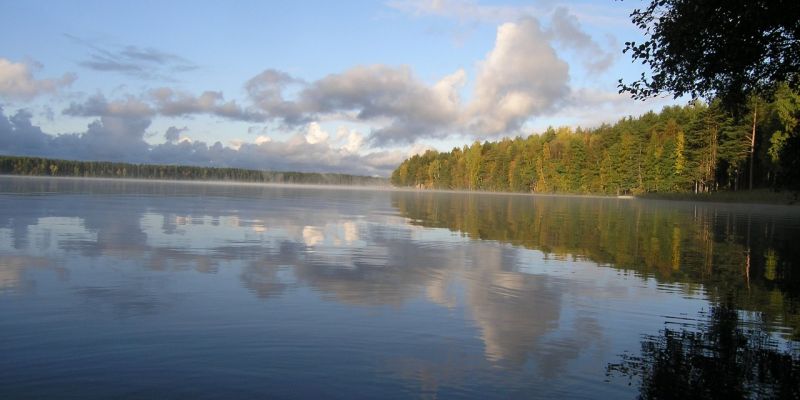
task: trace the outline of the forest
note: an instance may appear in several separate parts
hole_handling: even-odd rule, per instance
[[[708,103],[695,101],[683,106],[667,106],[660,113],[651,112],[590,129],[562,127],[527,136],[475,143],[447,152],[430,151],[407,159],[393,172],[390,180],[393,185],[419,188],[549,193],[607,194],[613,195],[655,193],[706,192],[763,188],[797,190],[800,186],[797,155],[800,143],[797,133],[800,116],[800,93],[781,83],[769,98],[752,96],[742,108],[732,111],[717,99]]]
[[[174,165],[139,164],[92,161],[61,160],[31,157],[0,156],[0,174],[39,176],[87,177],[179,180],[231,181],[257,183],[289,183],[343,185],[387,185],[386,178],[329,173],[280,172],[233,168],[222,168]]]

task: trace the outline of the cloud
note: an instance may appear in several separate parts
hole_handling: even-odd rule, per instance
[[[293,85],[302,85],[303,81],[293,77],[284,72],[272,69],[268,69],[248,80],[245,84],[245,88],[251,101],[259,108],[270,118],[278,118],[283,120],[290,124],[297,124],[309,122],[307,118],[294,102],[285,100],[283,96],[284,90]]]
[[[182,92],[178,92],[170,88],[164,87],[150,91],[150,97],[155,103],[158,111],[161,115],[170,116],[184,116],[194,114],[208,114],[239,121],[260,122],[265,120],[265,116],[257,111],[245,109],[238,104],[233,100],[225,101],[222,92],[214,91],[205,91],[200,96],[196,96]]]
[[[422,135],[431,136],[438,136],[446,134],[443,130],[459,120],[459,99],[457,91],[464,82],[465,74],[463,70],[458,71],[432,86],[427,85],[414,76],[410,68],[405,66],[397,67],[382,65],[371,65],[354,67],[342,73],[329,75],[315,82],[300,93],[300,103],[306,108],[318,113],[329,113],[355,111],[357,120],[368,121],[383,119],[390,121],[386,126],[376,129],[371,133],[370,142],[380,145],[394,143],[412,143],[415,138]]]
[[[313,122],[308,125],[307,132],[304,137],[306,141],[310,144],[315,144],[327,141],[329,137],[329,135],[326,131],[322,130],[318,123]]]
[[[90,52],[87,59],[78,64],[95,71],[106,72],[115,72],[141,79],[154,80],[172,80],[171,76],[177,72],[191,71],[199,67],[182,57],[150,47],[142,48],[133,45],[108,47],[68,34],[63,35],[73,42],[88,48]]]
[[[57,92],[61,88],[71,85],[77,78],[75,74],[67,73],[60,78],[42,79],[36,79],[33,75],[33,71],[41,67],[38,65],[32,65],[24,63],[16,63],[4,58],[0,58],[0,98],[19,100],[30,100],[39,95]]]
[[[375,144],[411,143],[419,136],[445,136],[448,132],[444,129],[454,125],[459,119],[460,102],[458,92],[465,80],[465,71],[459,70],[431,86],[419,80],[407,66],[394,67],[380,64],[357,66],[340,73],[328,75],[314,82],[302,84],[294,99],[286,99],[282,91],[290,84],[299,84],[299,81],[280,71],[267,70],[250,80],[246,85],[250,98],[266,115],[290,125],[302,124],[317,120],[326,115],[351,115],[355,121],[377,122],[381,125],[370,134],[370,141]]]
[[[338,127],[336,136],[337,140],[344,140],[345,144],[341,147],[345,150],[350,153],[357,153],[362,147],[364,143],[364,137],[359,133],[354,130],[350,130],[344,127]]]
[[[127,96],[123,99],[108,101],[104,95],[98,93],[86,99],[83,103],[73,102],[62,112],[66,115],[90,117],[99,116],[138,117],[149,117],[155,115],[155,110],[148,104],[139,99],[135,98],[131,96]]]
[[[79,135],[74,135],[79,138],[76,142],[78,154],[81,154],[81,158],[96,160],[106,160],[135,162],[138,155],[145,154],[150,146],[144,140],[144,133],[151,123],[150,118],[140,117],[104,116],[89,124],[87,131]]]
[[[597,126],[603,123],[613,122],[613,119],[633,115],[640,115],[652,110],[673,104],[673,100],[668,98],[660,99],[652,99],[646,102],[634,100],[628,96],[615,91],[585,88],[581,88],[572,91],[564,106],[551,115],[553,118],[563,121],[568,124],[586,127]],[[537,129],[545,129],[546,125],[533,126]]]
[[[570,93],[568,67],[567,63],[560,59],[548,41],[537,20],[530,18],[525,18],[516,23],[505,23],[498,28],[495,45],[480,66],[472,102],[468,108],[470,130],[478,134],[497,134],[518,129],[529,117],[557,110]]]
[[[272,140],[272,138],[268,136],[264,135],[260,135],[255,139],[254,143],[257,145],[260,145],[271,142]]]
[[[293,151],[304,146],[330,147],[333,152],[324,154],[329,165],[341,165],[343,157],[363,152],[366,147],[381,148],[414,144],[423,139],[443,139],[458,135],[482,138],[507,134],[520,134],[523,126],[529,126],[537,117],[557,115],[566,109],[581,107],[586,101],[575,97],[580,94],[596,95],[585,88],[573,88],[570,81],[570,66],[556,49],[587,56],[579,58],[587,71],[605,71],[614,59],[580,26],[578,17],[565,7],[552,7],[542,14],[551,21],[545,24],[530,14],[537,10],[533,7],[501,6],[485,6],[469,1],[440,0],[429,2],[396,2],[391,5],[407,12],[485,22],[514,19],[498,26],[494,45],[476,65],[475,74],[471,78],[471,94],[463,94],[469,76],[463,68],[432,82],[423,81],[406,65],[394,66],[382,64],[360,65],[313,80],[304,80],[275,69],[267,69],[247,80],[243,85],[247,95],[244,100],[227,100],[221,91],[208,90],[197,94],[161,86],[141,95],[109,100],[99,94],[69,106],[63,113],[76,116],[141,118],[184,117],[201,114],[251,123],[248,132],[258,137],[259,143],[236,139],[226,148],[245,153],[250,145],[273,147],[284,146],[286,151]],[[82,41],[102,57],[136,60],[140,63],[175,64],[182,60],[177,56],[156,50],[128,46],[113,52]],[[365,134],[343,130],[332,137],[320,127],[332,121],[369,127]],[[294,139],[285,142],[272,140],[269,130],[275,128],[288,132],[295,132]],[[187,145],[174,130],[167,140],[170,145]],[[193,157],[204,152],[193,146]],[[607,104],[618,99],[605,96]]]
[[[611,65],[617,56],[613,53],[604,49],[587,33],[582,29],[576,16],[569,13],[568,9],[564,7],[558,7],[553,11],[549,32],[557,42],[568,48],[574,49],[583,55],[584,64],[588,72],[593,73],[605,72]]]
[[[179,117],[200,114],[212,115],[236,121],[255,122],[264,122],[265,116],[256,110],[246,109],[241,106],[235,101],[225,101],[222,92],[206,91],[198,96],[183,92],[179,92],[170,88],[164,87],[150,91],[142,97],[136,97],[129,95],[119,99],[109,101],[105,96],[99,93],[89,97],[82,102],[73,102],[62,112],[66,115],[90,117],[95,116],[125,116],[154,117],[158,115],[170,117]]]
[[[8,118],[0,107],[0,154],[50,157],[52,158],[142,163],[171,164],[246,168],[281,171],[326,172],[387,176],[406,156],[400,151],[387,151],[362,154],[355,152],[363,139],[356,131],[349,131],[346,137],[334,139],[318,125],[310,125],[285,140],[275,140],[265,135],[258,136],[253,142],[237,141],[231,146],[225,146],[218,142],[210,144],[197,140],[186,140],[185,128],[169,127],[165,134],[167,142],[153,146],[144,140],[146,130],[151,124],[150,117],[131,113],[110,113],[111,106],[99,107],[90,111],[76,107],[75,113],[82,112],[86,115],[96,115],[100,117],[91,122],[83,132],[52,135],[45,133],[31,122],[32,115],[23,109]],[[95,104],[109,104],[98,99]]]
[[[564,47],[582,55],[587,70],[601,72],[607,69],[614,58],[581,28],[576,17],[563,7],[555,8],[550,25],[542,25],[538,19],[524,15],[534,8],[480,6],[472,2],[443,0],[434,2],[412,2],[392,3],[397,7],[426,15],[456,16],[460,18],[486,21],[501,18],[514,18],[516,22],[506,22],[498,27],[495,45],[478,65],[472,95],[467,101],[462,101],[460,94],[467,80],[467,73],[462,68],[430,85],[417,78],[410,67],[378,64],[356,66],[339,73],[330,74],[314,81],[306,82],[280,71],[268,69],[247,82],[246,89],[251,100],[269,120],[279,120],[290,127],[324,119],[345,120],[367,123],[373,127],[365,141],[372,146],[407,145],[423,138],[441,139],[456,134],[487,136],[518,133],[522,126],[532,118],[556,113],[571,102],[573,90],[570,84],[570,65],[557,53],[556,46]]]
[[[165,140],[172,143],[176,142],[180,140],[181,133],[188,131],[188,127],[178,128],[174,126],[170,126],[166,131],[164,135]]]
[[[0,140],[0,154],[16,155],[19,154],[29,154],[33,152],[40,154],[46,154],[49,150],[50,136],[46,134],[38,127],[31,124],[32,115],[27,110],[20,110],[10,117],[6,117],[1,106],[0,106]]]
[[[589,73],[605,72],[619,55],[604,48],[583,29],[582,23],[605,24],[609,22],[630,24],[626,16],[620,16],[618,10],[599,9],[587,4],[576,4],[569,7],[551,5],[546,3],[535,6],[531,5],[484,5],[468,0],[395,0],[388,3],[389,7],[414,16],[423,16],[455,19],[462,23],[486,23],[497,24],[535,18],[546,21],[546,33],[551,36],[555,44],[580,53],[584,65]],[[580,12],[572,12],[576,7]],[[605,15],[610,11],[613,15]],[[549,15],[549,21],[545,16]]]

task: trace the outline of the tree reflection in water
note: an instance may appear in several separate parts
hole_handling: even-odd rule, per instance
[[[711,307],[710,312],[699,315],[699,321],[695,326],[686,325],[676,328],[665,327],[658,335],[645,335],[641,344],[641,355],[623,354],[619,363],[609,364],[607,370],[608,377],[627,376],[631,384],[637,381],[640,385],[639,398],[648,399],[677,398],[681,399],[736,398],[800,398],[800,356],[795,342],[784,343],[768,333],[764,322],[737,311],[729,302],[723,305]]]

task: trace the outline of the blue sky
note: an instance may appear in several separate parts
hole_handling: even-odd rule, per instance
[[[375,1],[232,2],[228,4],[206,2],[2,1],[0,48],[0,153],[117,161],[174,163],[386,175],[405,157],[428,148],[447,150],[473,141],[531,134],[550,126],[593,126],[675,103],[670,98],[638,103],[616,93],[617,78],[634,79],[642,71],[620,52],[625,41],[641,39],[627,17],[638,1],[536,2],[484,2],[461,0],[395,0]]]

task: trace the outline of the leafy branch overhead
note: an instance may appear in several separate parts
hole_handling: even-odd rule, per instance
[[[631,15],[631,21],[644,33],[645,41],[641,43],[631,41],[625,43],[624,53],[630,53],[633,60],[649,67],[650,72],[641,74],[640,78],[632,82],[619,81],[620,93],[629,92],[633,98],[640,100],[669,93],[676,98],[686,95],[696,98],[720,98],[730,105],[742,105],[750,94],[770,94],[777,83],[785,82],[795,89],[800,85],[800,2],[793,0],[732,1],[726,0],[712,0],[700,2],[691,0],[654,0],[645,8],[636,9]]]

